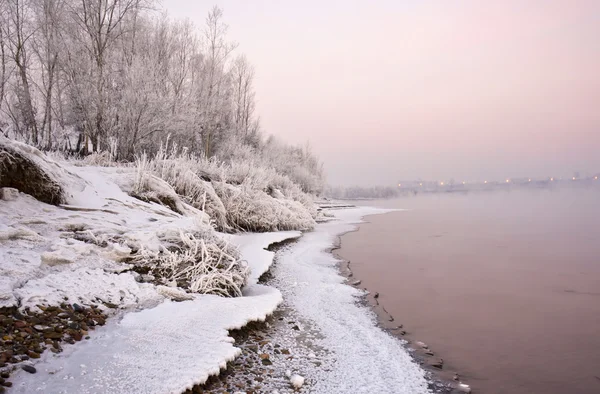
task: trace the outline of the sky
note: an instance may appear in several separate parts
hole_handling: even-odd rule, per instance
[[[173,17],[190,19],[200,26],[214,4],[223,9],[229,36],[255,67],[257,104],[263,130],[291,143],[307,144],[322,158],[330,185],[393,185],[399,180],[435,180],[452,179],[475,180],[523,177],[570,177],[577,171],[583,174],[600,172],[600,0],[377,0],[278,1],[274,0],[163,0],[163,5]]]

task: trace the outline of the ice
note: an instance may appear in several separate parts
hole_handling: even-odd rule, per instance
[[[36,366],[38,371],[34,376],[22,371],[15,373],[13,393],[120,393],[124,394],[147,393],[179,393],[197,384],[205,382],[210,375],[216,374],[240,353],[240,349],[233,346],[233,339],[228,336],[228,330],[240,328],[252,321],[262,321],[277,308],[283,297],[277,289],[256,284],[244,287],[244,297],[226,298],[209,295],[194,295],[192,300],[180,302],[165,301],[156,307],[125,315],[121,322],[111,321],[95,332],[87,342],[67,349],[62,355],[46,354]],[[242,251],[242,257],[253,267],[267,267],[271,265],[274,254],[265,250],[270,244],[299,236],[299,232],[285,232],[232,236],[234,242],[239,241]],[[96,274],[94,281],[100,288],[131,289],[137,286],[130,274],[127,284],[120,285],[118,280],[125,280],[126,275],[111,275],[98,270],[86,274]],[[32,294],[54,294],[51,288],[46,292],[41,289],[50,287],[52,283],[61,281],[49,275],[41,285],[33,280],[29,282],[36,287]],[[161,294],[182,295],[178,290],[162,286],[158,290]],[[63,289],[71,295],[79,287],[75,285],[72,289]],[[129,294],[126,299],[134,300],[135,294]],[[19,293],[23,300],[27,300],[26,296]]]
[[[238,247],[249,263],[251,272],[248,283],[257,283],[259,278],[269,269],[273,261],[275,253],[265,249],[265,246],[291,239],[299,238],[302,232],[296,231],[283,231],[281,232],[253,233],[234,235],[230,235],[229,238]]]
[[[205,382],[209,375],[216,374],[240,353],[240,349],[234,347],[227,330],[244,327],[249,321],[263,320],[281,303],[281,293],[276,289],[258,285],[254,285],[247,289],[244,297],[226,298],[210,295],[197,295],[194,300],[181,302],[166,301],[154,308],[128,314],[119,322],[111,322],[97,331],[88,342],[73,347],[63,354],[47,357],[36,365],[38,372],[32,376],[21,370],[14,374],[14,393],[71,393],[76,394],[99,393],[129,394],[140,393],[180,393],[196,384]]]

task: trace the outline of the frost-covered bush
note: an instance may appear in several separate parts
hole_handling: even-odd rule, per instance
[[[308,230],[314,228],[315,222],[309,211],[300,203],[290,200],[281,200],[273,198],[263,191],[255,190],[245,185],[235,186],[223,182],[215,184],[215,190],[226,208],[228,223],[237,230],[262,232],[267,231],[296,230]]]
[[[159,248],[143,246],[138,250],[132,260],[134,264],[147,270],[153,276],[158,278],[164,284],[181,287],[194,292],[224,296],[241,296],[241,288],[246,283],[249,273],[249,269],[246,262],[241,260],[239,252],[236,248],[228,244],[223,238],[216,235],[212,229],[205,229],[192,233],[186,233],[182,231],[169,230],[160,236],[161,244]]]
[[[288,230],[307,230],[313,228],[316,209],[311,198],[287,177],[278,173],[274,168],[262,166],[249,158],[245,160],[227,163],[219,162],[214,158],[208,159],[184,152],[179,152],[175,146],[169,151],[163,147],[151,160],[142,155],[138,160],[138,178],[143,178],[143,174],[149,173],[166,181],[185,202],[209,215],[216,228],[222,231],[265,231]]]
[[[145,155],[138,159],[138,173],[150,173],[165,181],[190,205],[197,209],[204,211],[211,219],[216,228],[222,231],[229,231],[230,227],[227,222],[225,209],[221,201],[215,192],[206,172],[201,169],[199,161],[193,156],[185,153],[181,154],[176,154],[176,148],[169,153],[162,147],[152,160],[146,160]]]

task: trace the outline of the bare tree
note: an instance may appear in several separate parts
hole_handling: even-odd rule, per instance
[[[255,131],[254,115],[255,107],[255,95],[253,87],[254,74],[254,70],[251,64],[249,63],[244,55],[240,55],[236,59],[233,66],[232,73],[234,112],[234,120],[236,127],[236,131],[246,138]]]
[[[208,157],[212,156],[214,142],[224,130],[225,126],[225,119],[219,115],[226,113],[221,108],[226,104],[228,99],[227,92],[223,89],[225,82],[225,69],[227,60],[231,52],[235,49],[236,45],[226,41],[226,34],[229,27],[222,22],[223,14],[221,9],[215,6],[208,14],[204,31],[204,37],[206,41],[207,49],[207,53],[205,63],[205,80],[202,86],[200,102],[202,106],[201,115],[201,129],[204,154]]]
[[[14,86],[18,101],[18,108],[23,121],[25,138],[37,146],[39,143],[38,136],[39,136],[31,87],[29,71],[30,60],[29,55],[29,42],[36,30],[32,26],[30,1],[26,0],[14,0],[6,3],[6,7],[8,11],[8,16],[2,25],[3,33],[7,40],[11,58],[16,68],[18,79]]]
[[[86,140],[85,149],[87,149],[87,137],[89,136],[93,151],[99,151],[101,140],[106,137],[110,126],[106,116],[108,101],[107,59],[111,48],[115,42],[126,30],[121,24],[128,15],[139,11],[143,0],[81,0],[79,4],[71,7],[71,12],[77,24],[83,32],[84,39],[82,43],[87,52],[90,56],[92,68],[91,72],[93,88],[93,94],[90,98],[94,101],[90,105],[93,109],[85,121],[84,128]]]
[[[0,28],[0,113],[1,115],[2,106],[4,101],[5,95],[5,90],[6,84],[8,77],[7,64],[8,60],[7,49],[7,44],[5,36],[5,29]],[[0,26],[7,23],[6,18],[5,12],[6,8],[5,7],[5,0],[0,0]],[[5,133],[3,129],[2,119],[0,116],[0,132]]]
[[[43,100],[44,115],[40,127],[40,134],[44,136],[46,149],[52,149],[53,125],[53,98],[56,82],[59,63],[59,58],[61,34],[59,26],[61,16],[64,12],[65,0],[40,0],[37,2],[36,17],[37,32],[33,39],[34,43],[33,50],[37,56],[41,71],[41,84],[37,84]]]

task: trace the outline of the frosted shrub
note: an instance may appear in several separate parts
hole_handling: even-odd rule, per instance
[[[178,152],[176,145],[169,151],[163,146],[151,160],[144,155],[137,159],[138,173],[136,184],[142,185],[144,174],[151,174],[166,181],[185,202],[195,208],[203,211],[209,215],[216,229],[223,231],[251,231],[308,230],[314,227],[317,212],[311,198],[307,195],[287,177],[278,173],[275,169],[261,166],[250,159],[229,163],[220,163],[214,159],[208,159],[184,152]]]
[[[249,269],[246,262],[241,260],[238,250],[219,237],[211,229],[186,234],[182,231],[169,230],[159,236],[161,243],[159,249],[142,246],[135,255],[132,262],[138,266],[146,269],[163,284],[175,284],[192,292],[230,297],[241,296],[241,288],[246,283],[249,273]]]
[[[238,230],[259,232],[287,230],[308,230],[313,228],[315,223],[309,212],[300,203],[287,200],[278,200],[261,191],[257,191],[243,186],[237,187],[224,183],[219,183],[214,185],[216,191],[224,205],[227,213],[227,219],[231,226]]]

